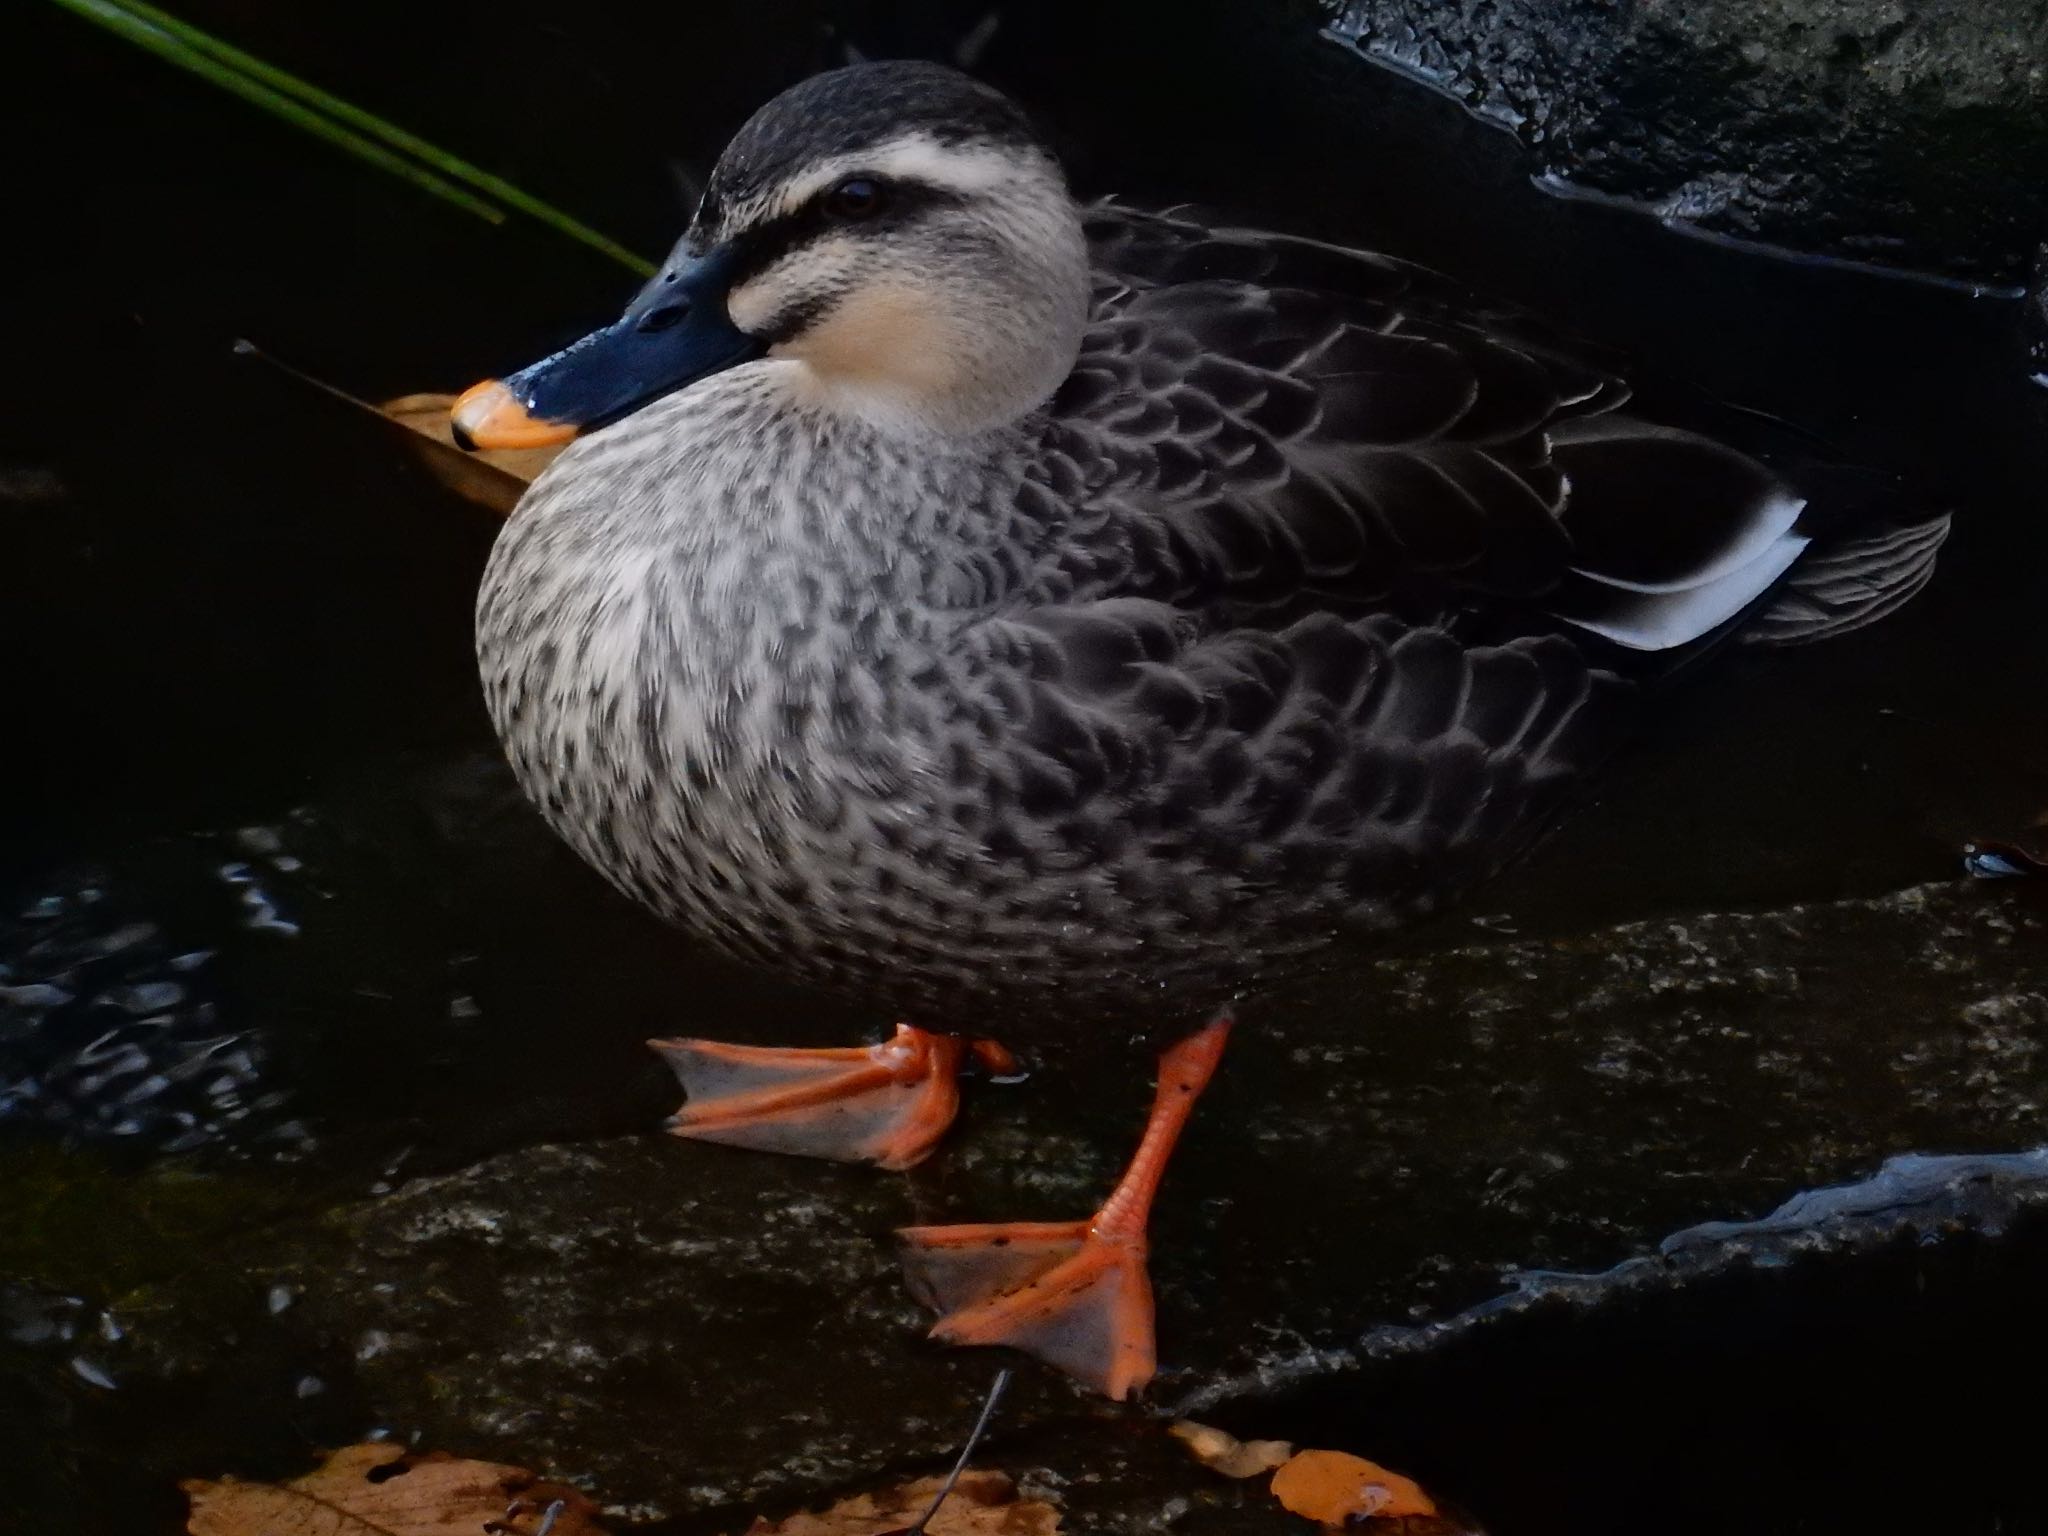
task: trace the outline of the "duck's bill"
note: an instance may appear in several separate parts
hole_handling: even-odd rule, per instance
[[[453,438],[461,447],[476,449],[536,448],[566,441],[586,429],[603,426],[697,380],[759,356],[764,346],[732,325],[725,306],[726,264],[715,255],[670,268],[646,287],[618,322],[592,333],[559,352],[501,380],[486,381],[464,392],[452,409]]]
[[[526,449],[548,446],[570,440],[582,429],[576,424],[541,419],[524,406],[506,380],[485,380],[464,391],[451,408],[452,434],[457,445],[467,450]]]

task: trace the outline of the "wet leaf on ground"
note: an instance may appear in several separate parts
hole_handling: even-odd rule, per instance
[[[1226,1477],[1243,1479],[1274,1471],[1294,1455],[1292,1443],[1274,1440],[1242,1441],[1222,1430],[1183,1419],[1170,1426],[1169,1433],[1183,1442],[1203,1465]]]
[[[1013,1480],[999,1471],[966,1471],[926,1529],[930,1536],[1052,1536],[1060,1530],[1059,1514],[1050,1504],[1018,1496]],[[914,1527],[944,1482],[935,1476],[879,1492],[854,1495],[820,1512],[802,1512],[777,1522],[758,1517],[743,1536],[895,1536]]]
[[[1169,1429],[1203,1465],[1229,1478],[1245,1479],[1272,1472],[1271,1492],[1285,1509],[1328,1528],[1363,1529],[1391,1536],[1466,1536],[1472,1528],[1444,1514],[1417,1482],[1378,1464],[1347,1453],[1314,1449],[1297,1452],[1290,1443],[1270,1440],[1244,1442],[1222,1430],[1183,1419]]]
[[[1334,1529],[1416,1517],[1438,1517],[1437,1505],[1416,1482],[1368,1460],[1342,1452],[1309,1449],[1293,1456],[1275,1472],[1271,1486],[1273,1494],[1287,1510]]]
[[[603,1536],[595,1504],[572,1487],[540,1481],[524,1469],[432,1453],[416,1456],[395,1445],[370,1443],[336,1450],[316,1472],[280,1485],[234,1479],[189,1480],[181,1485],[192,1503],[187,1530],[194,1536],[478,1536],[541,1536]]]

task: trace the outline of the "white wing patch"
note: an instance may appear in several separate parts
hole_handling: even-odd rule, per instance
[[[1699,639],[1761,598],[1790,568],[1811,542],[1803,535],[1782,532],[1757,549],[1751,548],[1748,562],[1731,568],[1719,561],[1698,584],[1652,589],[1590,577],[1595,581],[1636,595],[1603,604],[1598,617],[1562,615],[1569,623],[1634,650],[1651,651],[1674,649]]]

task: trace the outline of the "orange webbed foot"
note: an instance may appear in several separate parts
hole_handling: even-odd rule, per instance
[[[953,1037],[926,1032],[905,1024],[889,1042],[866,1047],[826,1049],[762,1048],[691,1039],[649,1041],[680,1079],[688,1100],[668,1124],[672,1134],[747,1148],[837,1160],[868,1162],[887,1169],[908,1169],[929,1155],[950,1125],[958,1108],[957,1076],[964,1046]]]
[[[1154,1304],[1146,1265],[1148,1216],[1165,1167],[1196,1100],[1219,1063],[1231,1026],[1227,1013],[1165,1051],[1147,1128],[1125,1174],[1095,1217],[1086,1222],[924,1226],[902,1230],[905,1270],[914,1295],[941,1313],[931,1336],[958,1345],[1008,1345],[1041,1359],[1117,1401],[1145,1387],[1155,1372]]]
[[[902,1230],[904,1266],[913,1295],[943,1314],[930,1332],[935,1339],[962,1345],[1008,1345],[1042,1360],[1116,1401],[1144,1387],[1155,1372],[1154,1312],[1143,1233],[1103,1233],[1087,1222],[916,1227]]]

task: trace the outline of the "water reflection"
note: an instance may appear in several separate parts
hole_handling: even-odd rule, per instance
[[[310,1133],[289,1111],[292,1087],[275,1069],[271,1048],[259,1029],[233,1027],[222,1018],[217,947],[188,947],[107,889],[103,875],[29,900],[15,920],[0,920],[0,1133],[22,1134],[33,1127],[75,1140],[118,1141],[137,1154],[179,1154],[222,1144],[288,1158],[309,1147]],[[268,932],[296,932],[272,915],[245,925]],[[253,875],[230,882],[252,890]]]

